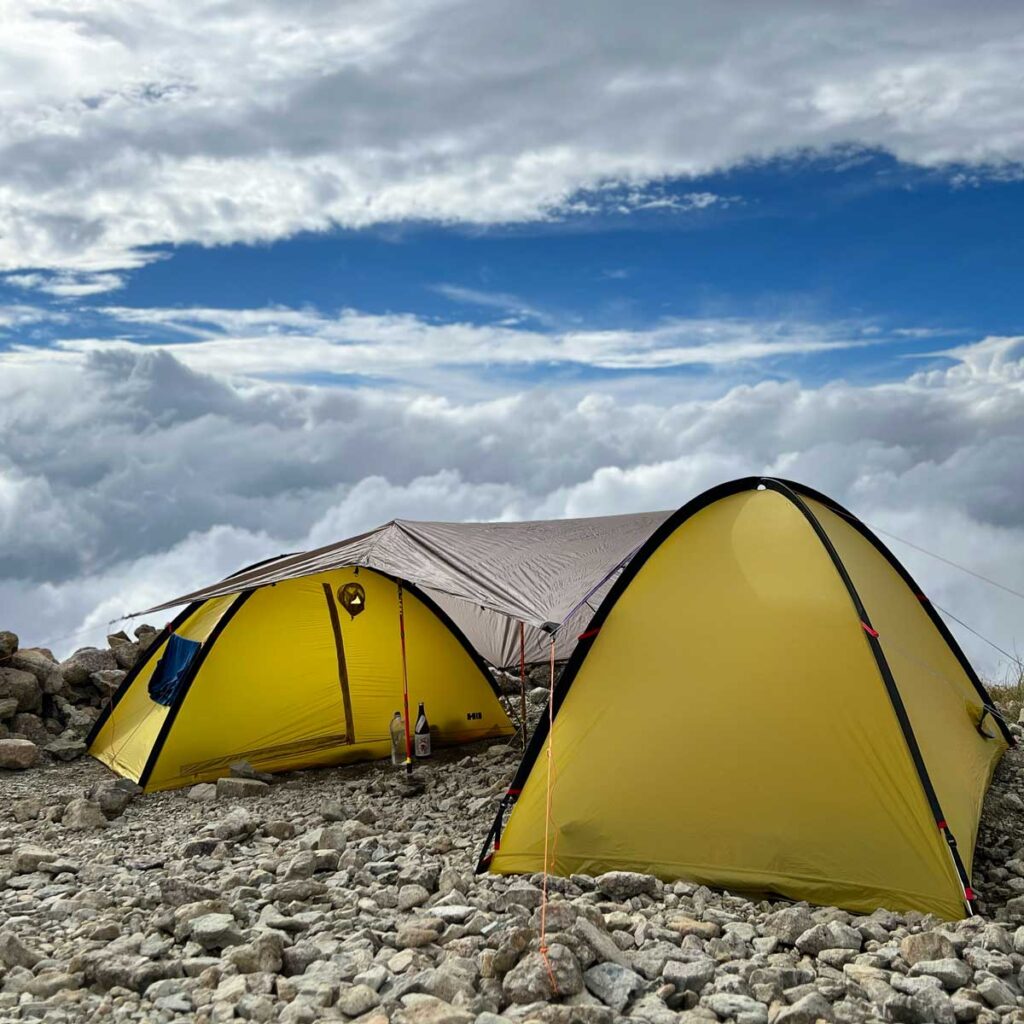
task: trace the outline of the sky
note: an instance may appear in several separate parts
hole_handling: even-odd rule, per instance
[[[221,0],[187,5],[113,0],[0,0],[0,626],[59,653],[102,640],[111,619],[217,579],[258,558],[336,540],[395,517],[476,520],[574,516],[677,507],[710,485],[746,474],[785,475],[828,493],[872,525],[1024,592],[1024,23],[1017,3],[780,0],[723,4],[459,0]],[[1007,652],[1024,649],[1024,600],[893,539],[892,547],[937,602]],[[1012,662],[954,621],[953,629],[986,677],[1005,678]]]

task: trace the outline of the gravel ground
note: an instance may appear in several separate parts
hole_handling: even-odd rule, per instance
[[[408,786],[403,773],[383,763],[292,773],[267,783],[242,778],[198,789],[135,796],[89,757],[0,775],[0,1021],[283,1021],[358,1020],[383,1024],[498,1024],[505,1020],[774,1024],[885,1020],[911,1023],[1024,1021],[1024,754],[1011,750],[1000,767],[985,809],[975,869],[983,915],[950,925],[916,914],[852,915],[839,910],[744,898],[629,872],[551,881],[549,970],[538,950],[539,878],[475,877],[472,872],[485,829],[520,757],[517,747],[495,742],[441,752],[418,773],[422,786]]]

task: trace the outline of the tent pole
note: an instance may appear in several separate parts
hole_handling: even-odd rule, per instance
[[[526,746],[527,718],[526,683],[525,646],[525,624],[520,620],[519,627],[520,655],[520,689],[521,705],[520,709],[521,717],[521,736],[523,749],[525,752]]]
[[[410,722],[408,680],[406,648],[403,591],[402,583],[398,582],[398,603],[401,647],[405,735],[406,741],[406,773],[412,773],[412,743]]]

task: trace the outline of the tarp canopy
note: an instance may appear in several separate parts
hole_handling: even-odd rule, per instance
[[[525,522],[467,523],[395,520],[364,534],[319,549],[285,555],[258,564],[207,587],[173,598],[137,614],[146,614],[180,605],[253,589],[346,566],[366,566],[420,586],[448,613],[484,658],[497,666],[515,665],[519,657],[519,623],[526,624],[527,661],[548,657],[551,633],[555,634],[557,658],[567,657],[616,574],[669,515],[668,511],[622,515]]]

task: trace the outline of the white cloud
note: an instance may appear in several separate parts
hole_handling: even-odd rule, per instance
[[[259,558],[339,538],[399,514],[413,518],[526,518],[674,507],[721,479],[757,472],[790,476],[833,495],[869,522],[1010,584],[1024,576],[1024,479],[1018,470],[1024,435],[1024,338],[991,338],[955,349],[943,369],[929,368],[892,383],[864,387],[839,381],[815,388],[786,380],[720,388],[705,398],[658,376],[628,396],[585,387],[504,390],[496,397],[476,398],[430,391],[307,387],[223,377],[180,361],[186,352],[138,347],[70,353],[38,348],[0,357],[0,627],[18,630],[28,644],[85,631],[56,645],[63,650],[99,635],[99,624],[118,613],[179,593]],[[1020,601],[894,542],[893,546],[936,601],[1007,648],[1024,643]],[[309,330],[308,312],[238,312],[241,324],[287,321],[300,335]],[[998,656],[968,635],[966,645],[985,671],[998,672]],[[209,321],[191,314],[190,329],[210,330]],[[376,325],[385,338],[402,333],[392,324]]]
[[[121,275],[110,273],[85,273],[63,272],[52,274],[35,272],[23,274],[9,274],[2,278],[0,282],[27,290],[36,290],[61,298],[80,298],[119,289],[123,286],[124,280]]]
[[[682,198],[649,191],[649,183],[811,149],[881,147],[910,163],[931,167],[954,163],[964,184],[986,174],[1014,178],[1023,159],[1020,13],[1013,4],[931,5],[924,19],[917,4],[859,5],[833,0],[782,0],[774,4],[646,5],[641,14],[618,2],[546,4],[541,13],[509,0],[369,0],[360,4],[204,1],[185,5],[125,0],[5,0],[0,67],[0,270],[54,268],[95,274],[132,269],[154,257],[153,245],[268,241],[300,231],[418,219],[478,225],[562,216],[590,193],[614,195],[617,186],[638,206],[700,207],[717,200],[697,189]]]

